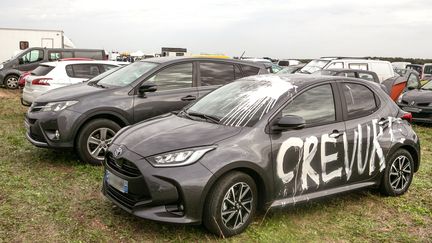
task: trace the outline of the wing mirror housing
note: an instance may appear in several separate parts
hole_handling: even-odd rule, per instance
[[[146,97],[145,93],[148,92],[153,92],[157,91],[157,86],[154,84],[144,84],[140,86],[138,91],[139,95],[139,96],[144,98]]]
[[[271,130],[275,132],[281,132],[291,130],[301,129],[305,127],[306,122],[305,121],[302,117],[294,115],[286,115],[276,120],[271,127]]]

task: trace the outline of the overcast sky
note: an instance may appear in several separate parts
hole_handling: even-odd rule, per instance
[[[103,48],[109,51],[132,51],[141,50],[147,53],[160,52],[160,46],[184,47],[194,54],[205,53],[221,53],[238,57],[244,50],[247,56],[267,56],[279,58],[309,58],[334,55],[347,56],[395,56],[432,58],[432,7],[431,0],[361,0],[357,1],[341,0],[215,0],[211,1],[201,0],[146,1],[142,0],[24,0],[2,0],[0,27],[15,28],[60,29],[80,48]]]

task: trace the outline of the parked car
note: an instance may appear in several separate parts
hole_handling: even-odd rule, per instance
[[[319,70],[313,73],[312,74],[312,75],[316,75],[321,76],[319,75],[332,76],[337,76],[355,78],[363,79],[369,81],[380,83],[380,81],[376,73],[371,71],[364,70],[350,69],[325,69],[323,70]]]
[[[122,129],[115,137],[106,155],[102,193],[117,206],[138,217],[164,222],[194,224],[203,223],[208,230],[218,235],[226,237],[241,233],[252,221],[257,209],[278,208],[365,187],[379,187],[385,195],[397,196],[406,193],[420,164],[420,147],[418,137],[409,123],[410,114],[402,111],[381,89],[378,84],[349,78],[300,75],[281,76],[275,75],[261,75],[245,78],[219,88],[178,113],[165,114]]]
[[[367,70],[375,72],[378,76],[381,82],[386,79],[394,77],[395,75],[393,68],[390,62],[386,61],[368,59],[364,58],[355,58],[333,57],[325,57],[313,60],[304,66],[299,72],[302,73],[307,73],[309,74],[319,70],[326,69],[356,69]]]
[[[278,74],[291,74],[296,73],[303,68],[306,64],[301,64],[297,65],[285,67],[280,71],[279,70]]]
[[[432,78],[432,63],[425,63],[423,66],[423,70],[422,74],[423,74],[421,77],[422,80],[431,80]]]
[[[32,71],[42,63],[46,62],[55,61],[64,58],[88,58],[98,60],[106,60],[107,58],[104,50],[88,49],[72,49],[50,48],[41,48],[35,47],[26,49],[12,58],[0,64],[0,83],[6,86],[7,88],[14,89],[18,88],[18,80],[22,73],[28,71]]]
[[[401,94],[409,90],[416,89],[420,88],[421,85],[418,73],[416,71],[409,69],[408,69],[404,72],[403,76],[395,76],[395,77],[384,80],[381,84],[385,86],[388,91],[387,94],[388,93],[392,100],[396,101]]]
[[[406,65],[406,69],[411,69],[417,71],[419,73],[420,79],[423,77],[423,65],[415,64],[408,64],[410,65]]]
[[[432,83],[428,82],[419,89],[412,89],[400,95],[396,103],[404,110],[408,112],[412,113],[413,121],[416,122],[432,123]]]
[[[293,66],[301,64],[301,62],[297,60],[282,59],[284,60],[279,60],[277,63],[277,65],[284,67],[291,66]]]
[[[268,72],[263,64],[230,59],[210,58],[174,57],[166,57],[162,58],[152,58],[132,63],[99,80],[69,86],[53,90],[38,97],[33,103],[26,114],[27,138],[34,146],[52,148],[70,148],[75,147],[81,159],[92,164],[100,164],[103,160],[106,149],[115,133],[122,127],[156,116],[169,112],[179,110],[193,101],[220,86],[229,83],[238,78]]]
[[[62,61],[42,63],[34,70],[29,73],[31,74],[21,78],[25,80],[25,84],[22,95],[22,103],[29,106],[36,98],[48,91],[59,88],[82,82],[92,78],[111,69],[128,64],[124,62],[104,61],[96,61]]]

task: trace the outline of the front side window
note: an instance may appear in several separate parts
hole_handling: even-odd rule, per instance
[[[192,87],[193,73],[193,67],[192,63],[187,63],[183,64],[179,64],[168,67],[157,73],[147,80],[146,82],[150,82],[156,84],[158,90],[169,90],[181,88],[187,88]]]
[[[241,65],[241,68],[245,77],[249,76],[256,75],[259,73],[260,69],[256,67],[245,65]]]
[[[232,64],[221,63],[202,62],[201,61],[200,66],[201,86],[218,85],[223,85],[233,81],[235,78],[235,66]]]
[[[21,57],[22,63],[32,63],[37,62],[43,60],[43,51],[41,50],[33,50],[29,52],[28,52]]]
[[[348,115],[348,119],[352,119],[370,115],[376,110],[377,110],[377,106],[374,93],[370,89],[365,86],[360,84],[347,83],[342,84],[342,88],[346,103]]]
[[[374,78],[374,76],[372,74],[368,73],[362,73],[360,71],[359,75],[359,78],[362,79],[370,81],[375,81]]]
[[[109,86],[122,87],[129,85],[135,81],[149,71],[157,66],[159,64],[148,62],[144,62],[138,61],[140,62],[135,62],[124,67],[101,79],[98,84],[105,86]]]
[[[305,121],[307,125],[314,124],[320,124],[335,121],[336,119],[336,115],[333,94],[332,89],[330,84],[327,84],[312,88],[304,92],[298,96],[284,108],[282,112],[282,116],[291,115],[296,115],[302,117]]]

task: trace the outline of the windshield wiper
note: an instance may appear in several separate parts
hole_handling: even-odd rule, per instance
[[[221,123],[220,122],[220,118],[219,118],[215,116],[205,114],[201,113],[193,112],[185,112],[187,111],[183,112],[190,118],[190,116],[193,116],[203,118],[210,122],[217,124]]]

